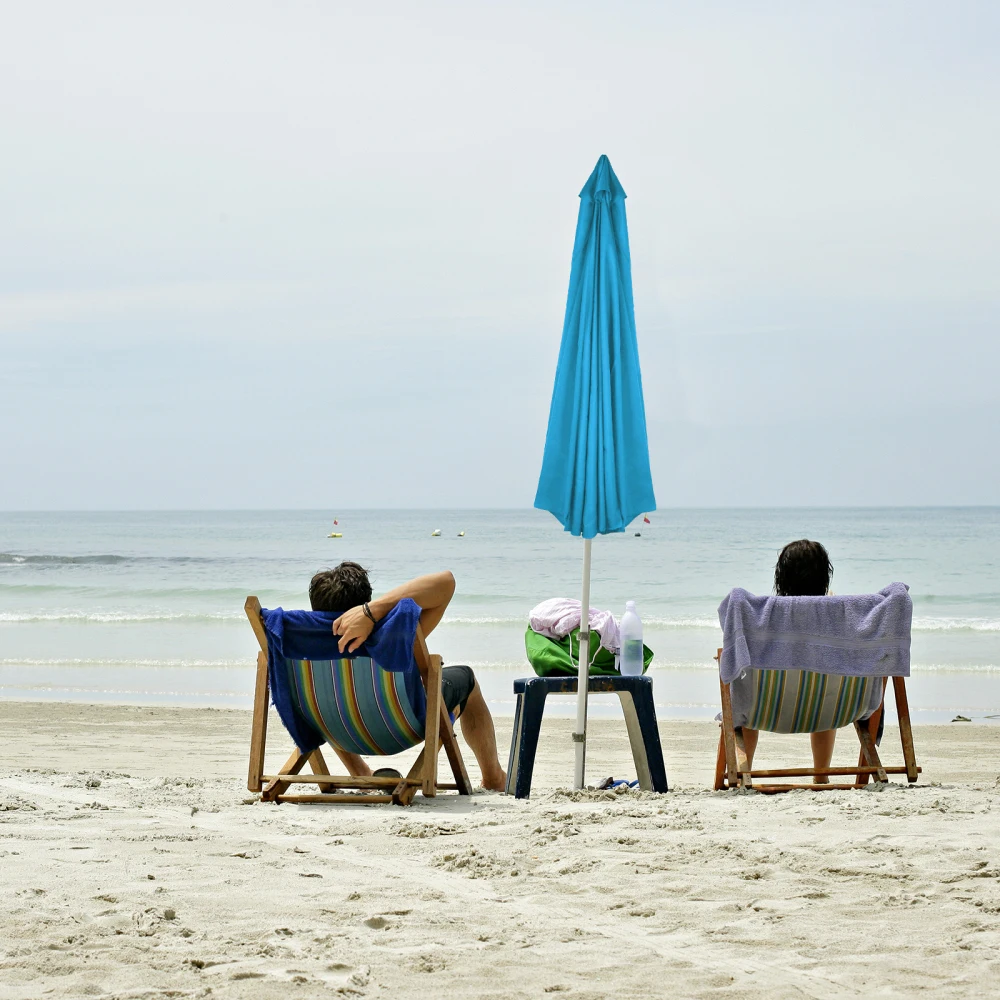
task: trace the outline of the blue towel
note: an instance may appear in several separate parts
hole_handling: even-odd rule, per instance
[[[294,696],[287,688],[285,671],[275,669],[278,658],[319,661],[369,657],[383,669],[394,672],[404,672],[406,692],[416,717],[423,720],[426,712],[426,696],[413,655],[413,648],[421,609],[412,599],[404,598],[375,626],[367,641],[352,653],[340,653],[337,637],[332,634],[332,623],[344,612],[285,611],[280,608],[261,611],[268,641],[270,690],[275,708],[299,749],[305,752],[316,748],[324,740],[294,709]]]
[[[852,676],[909,676],[912,605],[906,584],[893,583],[877,594],[812,597],[756,596],[741,588],[734,588],[717,609],[723,632],[723,653],[719,664],[722,682],[730,683],[749,669],[793,669]]]
[[[381,620],[375,625],[369,638],[353,653],[341,653],[338,645],[339,639],[332,634],[332,624],[344,612],[285,611],[280,608],[270,610],[262,609],[262,615],[268,636],[269,648],[290,659],[332,660],[365,656],[372,658],[384,669],[391,671],[404,671],[413,668],[413,646],[421,612],[420,608],[412,599],[404,598]]]

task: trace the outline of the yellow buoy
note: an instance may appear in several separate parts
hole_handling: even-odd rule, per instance
[[[328,538],[341,538],[343,537],[342,533],[337,532],[333,532],[327,535]]]
[[[441,530],[439,529],[435,529],[431,534],[432,537],[436,537],[441,535]]]
[[[463,530],[458,533],[458,537],[464,537],[465,535],[465,531]]]

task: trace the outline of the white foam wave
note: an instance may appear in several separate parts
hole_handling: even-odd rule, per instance
[[[144,623],[177,621],[200,622],[237,621],[246,619],[244,613],[237,611],[226,611],[201,613],[145,611],[133,612],[102,612],[64,611],[42,612],[30,611],[26,612],[0,612],[0,623],[43,623],[66,622],[95,623]]]
[[[476,671],[497,672],[517,672],[519,676],[530,676],[531,668],[524,659],[507,661],[495,660],[482,660],[468,659],[461,662],[466,663]],[[709,657],[706,661],[674,661],[661,663],[655,660],[650,668],[650,672],[657,671],[675,671],[704,670],[718,672],[718,665]]]
[[[981,617],[918,617],[913,620],[912,629],[918,632],[951,632],[955,631],[1000,632],[1000,619]],[[716,618],[697,616],[679,616],[675,617],[655,616],[644,616],[642,620],[644,627],[656,630],[687,629],[710,629],[719,633],[720,625]],[[527,618],[519,616],[488,617],[457,616],[443,618],[442,625],[483,625],[488,624],[514,626],[527,629]]]
[[[912,673],[916,675],[927,674],[982,674],[989,675],[1000,674],[1000,664],[941,663],[929,664],[912,662]],[[692,671],[718,673],[718,664],[709,656],[706,660],[684,661],[667,661],[656,658],[649,669],[649,674]],[[487,660],[462,660],[476,671],[491,672],[516,672],[520,676],[530,676],[531,668],[524,660],[512,661]]]
[[[651,617],[642,618],[644,626],[656,628],[707,628],[720,629],[717,618],[699,617]],[[528,628],[528,616],[520,615],[513,616],[447,616],[442,621],[442,625],[504,625]]]
[[[911,672],[916,675],[931,673],[954,674],[995,674],[1000,673],[1000,664],[933,664],[911,663]]]
[[[914,631],[960,631],[993,632],[1000,631],[1000,620],[977,617],[950,617],[934,618],[918,617],[913,620],[912,627]]]
[[[167,690],[161,691],[152,691],[144,689],[106,688],[61,685],[38,684],[34,685],[0,685],[0,692],[31,692],[44,693],[126,696],[149,698],[154,705],[167,698],[206,699],[209,704],[216,699],[225,698],[249,701],[251,696],[246,692],[184,690],[180,691]]]
[[[164,611],[152,609],[136,611],[89,611],[67,610],[41,611],[0,611],[0,623],[15,623],[20,624],[70,622],[107,624],[126,623],[187,622],[243,622],[245,617],[243,612],[237,609],[211,612]],[[1000,632],[1000,619],[981,617],[916,617],[912,627],[914,632]],[[652,630],[672,630],[695,629],[719,631],[718,621],[713,618],[694,616],[665,617],[652,616],[643,618],[643,625]],[[442,624],[449,626],[504,626],[522,629],[528,626],[524,616],[454,616],[443,619]]]
[[[245,669],[254,663],[252,658],[242,659],[212,660],[200,659],[151,659],[63,658],[49,659],[27,658],[0,658],[0,667],[95,667],[156,669],[165,668],[200,668]]]

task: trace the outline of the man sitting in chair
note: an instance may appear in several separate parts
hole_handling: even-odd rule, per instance
[[[390,612],[401,599],[410,598],[421,608],[420,624],[426,637],[439,623],[455,591],[455,579],[450,571],[425,575],[414,579],[374,599],[367,571],[355,562],[345,561],[333,569],[319,572],[311,580],[309,591],[313,611],[337,612],[349,608],[334,621],[332,628],[341,652],[353,652],[369,637],[377,622]],[[463,736],[475,755],[482,774],[482,787],[502,792],[505,788],[506,776],[499,762],[493,719],[470,666],[459,665],[442,667],[442,699],[449,713],[460,719]],[[371,770],[361,756],[350,754],[342,758],[354,775],[371,775]]]

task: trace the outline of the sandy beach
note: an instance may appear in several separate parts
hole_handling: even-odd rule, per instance
[[[485,792],[466,799],[417,800],[411,809],[261,805],[244,789],[249,713],[233,711],[0,702],[0,847],[4,889],[0,911],[0,998],[73,997],[475,996],[702,997],[992,996],[1000,970],[1000,762],[1000,726],[919,726],[915,742],[924,774],[915,788],[766,796],[708,791],[717,729],[705,723],[666,721],[660,727],[672,790],[668,795],[566,792],[571,758],[568,721],[553,720],[543,733],[533,797],[527,802]],[[593,727],[591,777],[631,771],[624,725],[604,719]],[[760,753],[798,744],[775,736]],[[287,748],[275,719],[274,759]],[[500,719],[498,737],[506,745],[511,720]],[[838,757],[849,761],[854,749],[845,737]]]

